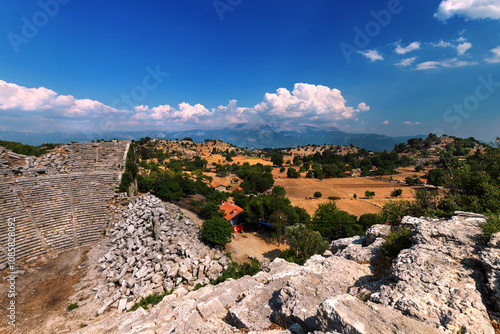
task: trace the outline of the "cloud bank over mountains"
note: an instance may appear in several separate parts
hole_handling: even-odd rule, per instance
[[[343,121],[357,121],[360,113],[369,111],[370,107],[362,101],[355,108],[348,105],[340,90],[320,85],[296,83],[292,92],[285,88],[278,88],[275,93],[266,93],[262,102],[252,107],[239,107],[236,100],[230,100],[227,105],[221,105],[215,108],[209,108],[200,104],[180,103],[175,107],[168,104],[151,107],[141,104],[131,110],[117,109],[92,99],[78,99],[70,95],[60,95],[46,87],[29,88],[0,80],[0,123],[8,125],[1,128],[7,130],[47,132],[54,131],[55,124],[73,130],[88,131],[154,129],[176,130],[194,128],[219,128],[236,124],[285,122],[291,125],[310,125],[319,127],[334,126]],[[12,128],[9,123],[24,126],[24,128]]]

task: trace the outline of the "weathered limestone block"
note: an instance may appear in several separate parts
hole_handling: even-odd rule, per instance
[[[439,328],[453,332],[480,333],[494,333],[493,329],[489,321],[489,317],[482,294],[485,289],[484,276],[478,264],[480,259],[482,230],[480,226],[485,220],[474,216],[460,215],[448,220],[428,219],[405,217],[402,224],[412,230],[412,240],[415,244],[409,249],[403,250],[393,262],[390,280],[381,286],[379,290],[371,295],[371,300],[401,311],[405,314],[425,322]]]
[[[214,298],[207,302],[198,304],[196,307],[201,316],[206,320],[213,318],[220,319],[224,318],[226,316],[227,312],[227,311],[222,304],[218,298]]]
[[[391,231],[393,227],[389,225],[385,225],[378,224],[374,225],[373,225],[369,228],[367,230],[365,234],[365,245],[367,246],[371,244],[378,238],[384,238],[388,236]]]
[[[424,334],[443,333],[442,331],[417,321],[389,308],[370,302],[365,303],[350,295],[346,294],[342,294],[326,300],[319,306],[317,318],[319,329],[323,331],[339,331],[340,333],[359,334],[384,333],[407,333]]]
[[[334,240],[330,245],[330,249],[333,254],[334,254],[338,251],[344,249],[350,245],[355,244],[357,244],[362,245],[365,240],[365,237],[355,236],[350,238],[345,238]]]

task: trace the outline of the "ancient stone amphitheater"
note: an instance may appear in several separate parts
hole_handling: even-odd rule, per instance
[[[101,143],[73,143],[64,145],[41,157],[29,157],[17,154],[0,147],[0,266],[7,262],[7,223],[9,219],[16,219],[16,260],[38,256],[52,250],[58,250],[90,243],[98,239],[107,223],[112,219],[110,211],[106,209],[106,201],[114,197],[125,167],[125,161],[130,142],[105,142]]]

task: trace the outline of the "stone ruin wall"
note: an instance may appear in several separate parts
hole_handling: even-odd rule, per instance
[[[0,267],[7,263],[7,232],[8,220],[15,218],[16,226],[16,260],[19,260],[41,255],[48,252],[91,243],[99,238],[107,224],[113,218],[105,202],[116,196],[115,190],[120,183],[125,168],[126,156],[131,142],[87,143],[73,143],[64,145],[40,157],[30,157],[16,154],[0,146]]]

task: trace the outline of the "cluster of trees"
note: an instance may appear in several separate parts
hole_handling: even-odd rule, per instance
[[[429,148],[433,145],[441,143],[441,140],[436,134],[430,133],[426,139],[420,138],[412,138],[407,141],[408,144],[402,143],[395,145],[394,151],[398,153],[424,151]]]
[[[4,147],[10,150],[15,153],[30,156],[34,156],[38,157],[57,147],[59,145],[55,144],[46,143],[39,146],[33,146],[17,142],[9,141],[4,141],[0,140],[0,146]]]
[[[199,194],[204,196],[209,200],[216,202],[219,202],[227,198],[227,195],[219,192],[215,190],[200,179],[196,180],[196,181],[180,172],[157,170],[159,171],[151,171],[147,176],[139,175],[137,176],[139,192],[151,192],[164,200],[175,201],[180,199],[185,196]]]
[[[121,182],[119,186],[119,192],[128,192],[130,187],[136,178],[139,170],[138,165],[138,158],[135,152],[136,144],[132,144],[129,148],[127,155],[126,160],[125,170],[122,176]]]
[[[146,143],[142,144],[139,143],[144,142],[142,138],[138,143],[137,150],[137,154],[140,158],[142,160],[146,160],[156,158],[159,162],[163,162],[166,159],[170,158],[170,153],[164,151],[156,148],[154,147],[154,143],[149,141],[145,142]]]
[[[399,156],[396,150],[390,153],[386,151],[382,152],[369,152],[364,149],[360,149],[355,153],[349,153],[345,155],[340,154],[335,147],[331,147],[320,152],[305,156],[301,156],[295,155],[291,164],[294,166],[301,166],[299,171],[288,169],[287,173],[287,177],[292,178],[296,178],[300,177],[299,172],[306,172],[305,178],[315,178],[319,179],[328,178],[341,178],[347,176],[346,172],[351,172],[355,169],[361,169],[361,175],[381,175],[396,174],[396,168],[408,166],[415,162],[413,159],[405,156]],[[275,166],[283,166],[283,155],[278,151],[267,152]]]

